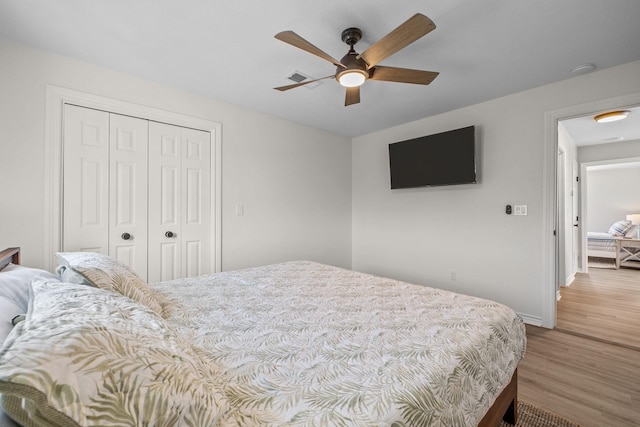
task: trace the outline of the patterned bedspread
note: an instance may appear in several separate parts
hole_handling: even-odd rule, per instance
[[[225,371],[224,390],[232,408],[226,416],[225,425],[297,425],[415,426],[419,425],[476,426],[510,379],[525,350],[525,331],[521,319],[509,308],[495,302],[304,261],[297,261],[201,277],[153,284],[152,288],[166,298],[164,304],[168,322],[186,338],[193,339],[211,361]]]
[[[595,232],[588,232],[588,249],[591,250],[616,252],[616,238],[609,233]]]
[[[616,243],[618,239],[611,234],[600,232],[587,232],[587,256],[591,257],[612,258],[616,259],[619,256]]]

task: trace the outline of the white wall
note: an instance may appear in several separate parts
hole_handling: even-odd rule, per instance
[[[222,263],[225,270],[292,259],[304,258],[346,267],[351,266],[351,148],[349,139],[288,121],[125,75],[97,66],[41,51],[0,39],[0,178],[3,188],[0,204],[0,248],[21,245],[24,265],[44,266],[44,230],[45,146],[45,98],[47,85],[54,85],[222,123]],[[235,216],[236,203],[244,204],[244,216]]]
[[[531,322],[541,321],[543,315],[544,291],[548,285],[543,276],[546,247],[543,243],[543,168],[545,113],[580,104],[640,92],[640,61],[585,75],[359,137],[353,140],[353,268],[423,284],[450,289],[499,301],[509,305]],[[390,190],[387,145],[393,142],[462,127],[474,124],[478,127],[480,184],[408,190]],[[506,204],[528,204],[528,216],[505,215]],[[450,280],[450,271],[455,271],[457,280]]]
[[[583,170],[588,170],[593,166],[624,164],[636,162],[640,159],[640,140],[628,141],[591,145],[578,148],[578,158],[581,164],[585,166]],[[588,172],[583,181],[586,197],[584,207],[586,213],[587,231],[607,231],[612,223],[622,218],[612,221],[613,218],[617,218],[622,214],[627,215],[622,210],[634,209],[640,203],[640,199],[625,202],[624,207],[620,207],[620,200],[616,200],[613,204],[607,202],[607,206],[619,206],[610,212],[608,207],[602,210],[598,201],[602,197],[609,198],[608,193],[600,196],[601,190],[590,188],[589,178],[594,175]],[[638,182],[638,176],[631,176],[627,177],[621,177],[618,179],[634,179]],[[595,202],[590,199],[589,194],[594,193]],[[602,170],[606,180],[607,173]],[[597,186],[601,187],[603,183],[601,181]],[[634,175],[633,170],[627,173]],[[640,206],[636,209],[640,212]]]
[[[614,168],[587,170],[587,211],[588,231],[594,231],[607,232],[609,228],[614,222],[626,219],[627,214],[640,213],[640,165],[635,162],[633,167]]]
[[[636,157],[640,157],[640,140],[636,140],[630,141],[601,144],[579,147],[578,150],[578,159],[580,163],[584,163],[601,161],[622,159]]]

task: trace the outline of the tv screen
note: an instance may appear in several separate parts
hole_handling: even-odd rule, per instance
[[[475,125],[464,128],[389,144],[389,154],[391,185],[391,189],[467,184],[476,182],[475,148]]]

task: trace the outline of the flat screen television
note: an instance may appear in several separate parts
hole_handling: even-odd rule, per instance
[[[389,144],[389,154],[391,189],[412,188],[418,187],[454,185],[476,183],[475,142],[475,125],[463,128]]]

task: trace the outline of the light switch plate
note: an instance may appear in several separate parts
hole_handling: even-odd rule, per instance
[[[527,205],[515,205],[514,208],[514,213],[515,215],[526,216],[527,214]]]

